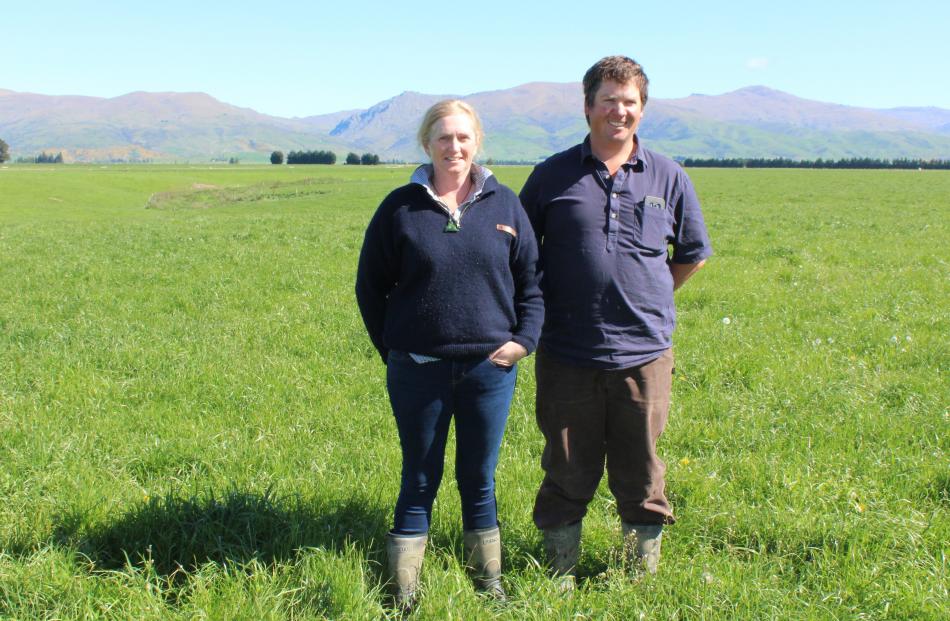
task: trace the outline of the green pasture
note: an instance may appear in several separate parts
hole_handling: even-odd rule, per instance
[[[407,180],[411,168],[326,167],[16,166],[0,168],[0,619],[385,619],[383,540],[398,487],[399,448],[384,388],[384,369],[365,335],[351,291],[365,224],[384,195]],[[692,170],[717,254],[677,295],[676,372],[670,424],[660,446],[678,522],[667,530],[659,575],[634,584],[622,573],[619,523],[604,483],[584,524],[580,588],[572,597],[558,593],[540,565],[541,543],[529,515],[540,476],[541,439],[533,421],[533,359],[524,361],[497,477],[510,602],[501,605],[476,597],[462,567],[461,523],[451,457],[436,508],[417,619],[948,619],[950,576],[950,175],[944,171]],[[530,169],[500,167],[501,181],[519,190]]]

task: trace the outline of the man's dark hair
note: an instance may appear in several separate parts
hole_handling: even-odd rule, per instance
[[[646,106],[648,95],[648,79],[641,65],[631,58],[620,55],[603,57],[585,73],[583,80],[583,86],[586,104],[589,108],[593,106],[595,96],[603,81],[608,80],[623,84],[633,81],[638,88],[642,106]]]

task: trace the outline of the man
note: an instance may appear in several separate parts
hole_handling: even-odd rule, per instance
[[[536,361],[537,421],[546,441],[541,463],[545,473],[534,507],[534,522],[543,532],[545,550],[552,569],[571,588],[580,542],[582,520],[605,469],[621,520],[627,559],[633,574],[656,573],[663,524],[675,521],[664,491],[665,466],[654,449],[667,421],[673,368],[672,338],[675,316],[673,292],[700,268],[712,251],[697,197],[685,172],[673,161],[642,147],[636,133],[647,100],[648,80],[639,63],[622,55],[600,59],[584,76],[585,114],[590,130],[584,142],[549,158],[534,169],[520,195],[539,241],[546,317]]]

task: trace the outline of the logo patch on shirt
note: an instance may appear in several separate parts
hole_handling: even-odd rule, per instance
[[[645,201],[645,206],[660,209],[665,209],[665,202],[663,198],[659,197],[650,196],[646,196]]]
[[[496,224],[496,229],[509,234],[513,237],[517,238],[517,231],[512,227],[507,225],[501,224]]]

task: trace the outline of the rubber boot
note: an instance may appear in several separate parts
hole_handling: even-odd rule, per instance
[[[575,569],[578,561],[582,528],[582,521],[577,521],[575,523],[543,530],[543,540],[546,557],[552,573],[559,582],[559,588],[563,591],[570,591],[574,589],[575,581]]]
[[[420,572],[427,540],[427,535],[412,535],[406,536],[389,533],[386,536],[386,545],[389,574],[391,580],[395,604],[398,609],[407,612],[411,609],[416,599],[418,592]]]
[[[623,521],[622,526],[625,557],[632,577],[636,578],[645,574],[656,574],[660,555],[662,532],[663,524],[631,524]]]
[[[477,590],[486,593],[497,599],[504,600],[506,595],[501,582],[502,571],[501,566],[502,557],[500,531],[498,527],[487,529],[464,531],[463,538],[466,557],[466,568],[472,575]]]

